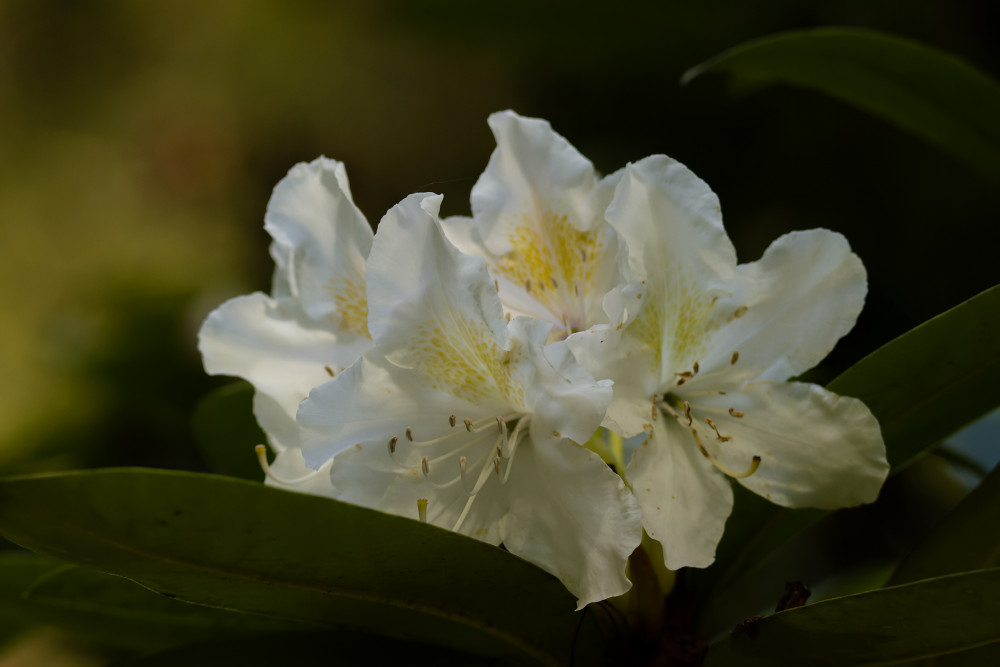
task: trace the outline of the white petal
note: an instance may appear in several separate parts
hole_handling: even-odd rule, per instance
[[[337,491],[332,483],[330,475],[330,466],[332,461],[327,463],[318,470],[314,470],[306,466],[301,451],[298,447],[290,447],[277,453],[275,459],[270,465],[272,475],[265,477],[265,484],[290,491],[333,498],[338,496]]]
[[[524,385],[528,388],[527,404],[531,407],[534,416],[531,421],[532,437],[539,444],[568,438],[580,444],[585,443],[601,424],[612,396],[612,387],[609,381],[598,383],[574,358],[565,342],[558,341],[543,347],[538,354],[539,345],[532,350],[534,373],[530,376],[522,376]],[[543,335],[547,332],[548,325],[528,318],[517,318],[511,321],[511,332],[517,341],[528,339],[528,334],[520,331],[530,325]],[[540,342],[537,333],[534,340]]]
[[[598,181],[593,165],[543,120],[524,118],[510,111],[492,115],[489,121],[498,145],[472,193],[473,218],[454,218],[444,222],[448,234],[463,251],[488,259],[491,273],[497,277],[505,307],[514,315],[529,315],[550,321],[565,334],[605,320],[601,304],[604,294],[620,280],[616,234],[604,223],[603,214],[623,171]]]
[[[638,506],[620,478],[593,452],[564,440],[544,446],[528,443],[516,454],[510,476],[504,488],[509,498],[510,510],[500,523],[500,533],[504,544],[511,552],[536,564],[558,577],[571,592],[578,596],[578,610],[587,604],[622,594],[632,586],[624,574],[628,557],[641,541],[640,515]]]
[[[297,420],[302,429],[300,437],[307,466],[317,468],[340,452],[358,443],[375,442],[384,449],[394,435],[403,443],[407,427],[421,440],[436,439],[455,429],[464,430],[463,420],[467,418],[475,421],[490,414],[498,414],[441,391],[422,386],[419,372],[400,368],[387,361],[375,350],[365,356],[334,379],[314,389],[298,409]],[[449,420],[450,414],[455,414],[458,426],[451,428]]]
[[[512,349],[497,291],[482,259],[463,255],[444,236],[436,217],[440,197],[418,194],[409,197],[391,210],[382,220],[368,263],[366,277],[371,308],[369,321],[372,334],[382,352],[397,366],[418,369],[426,387],[445,392],[477,404],[524,405],[524,389],[511,374],[518,351]]]
[[[633,337],[624,336],[621,329],[606,327],[596,327],[590,330],[571,335],[566,341],[574,356],[594,377],[613,380],[613,397],[606,412],[602,425],[627,438],[643,431],[652,420],[652,395],[660,389],[659,369],[653,367],[654,353],[643,342]]]
[[[733,471],[745,470],[753,456],[761,456],[761,462],[755,473],[738,481],[752,491],[782,506],[830,509],[854,506],[874,501],[888,473],[884,444],[877,421],[864,404],[856,399],[836,395],[818,386],[804,383],[763,382],[748,385],[741,393],[700,399],[694,414],[710,413],[722,435],[733,438],[728,442],[704,440],[706,448]],[[741,419],[727,415],[729,407],[745,414]]]
[[[729,481],[700,453],[690,432],[674,420],[660,416],[654,427],[653,435],[637,449],[627,469],[627,477],[642,510],[642,523],[647,533],[662,544],[666,567],[673,570],[683,567],[706,567],[714,561],[716,547],[723,533],[725,522],[732,509],[733,497]]]
[[[366,334],[366,309],[363,277],[366,258],[372,244],[372,230],[352,199],[343,163],[320,157],[311,163],[298,163],[275,188],[267,208],[264,227],[274,240],[270,251],[276,263],[275,286],[276,294],[283,294],[285,285],[291,295],[299,298],[306,313],[315,320],[331,319],[340,328],[362,335]]]
[[[724,365],[734,350],[739,350],[738,376],[746,379],[785,380],[813,367],[829,354],[838,340],[853,327],[864,303],[867,286],[865,269],[842,235],[827,230],[815,229],[785,235],[773,242],[759,261],[738,267],[748,288],[737,312],[742,314],[719,330],[711,344]],[[713,366],[713,360],[708,357],[703,361],[708,369]]]
[[[255,413],[261,426],[272,438],[278,447],[295,445],[294,416],[299,404],[313,387],[329,379],[331,371],[335,373],[350,364],[371,345],[368,339],[348,334],[338,337],[330,329],[316,327],[309,317],[300,311],[292,299],[275,300],[261,293],[255,293],[230,300],[211,313],[203,324],[199,334],[199,346],[206,370],[211,374],[223,374],[241,377],[252,383],[256,390]]]
[[[686,370],[708,353],[711,335],[736,308],[732,304],[739,290],[735,251],[722,226],[718,200],[707,185],[682,165],[664,156],[653,156],[628,166],[606,215],[628,248],[631,275],[643,287],[630,297],[623,291],[619,308],[630,314],[626,334],[653,350],[650,371],[659,374],[657,385],[662,386],[673,379],[673,373]]]

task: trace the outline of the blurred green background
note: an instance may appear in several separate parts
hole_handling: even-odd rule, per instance
[[[738,42],[783,30],[834,25],[879,29],[955,52],[995,76],[1000,72],[1000,16],[995,3],[947,0],[870,2],[862,0],[729,2],[468,2],[416,0],[349,2],[172,2],[150,3],[3,0],[0,5],[0,273],[5,296],[0,321],[0,470],[7,472],[125,464],[204,468],[190,435],[190,410],[201,395],[226,380],[204,376],[195,344],[198,326],[207,312],[228,297],[268,287],[271,267],[261,220],[272,187],[294,163],[324,154],[346,162],[356,200],[373,225],[390,206],[413,191],[443,192],[445,213],[468,212],[468,194],[494,146],[485,117],[504,107],[547,119],[605,173],[651,153],[666,153],[689,165],[717,191],[742,261],[755,260],[772,239],[789,230],[823,226],[845,233],[870,270],[870,297],[859,324],[815,377],[821,381],[910,327],[996,282],[995,220],[1000,193],[964,166],[877,119],[812,93],[780,87],[732,94],[723,78],[707,77],[681,88],[683,71]]]

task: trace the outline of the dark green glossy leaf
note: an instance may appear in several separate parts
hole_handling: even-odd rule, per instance
[[[64,563],[25,552],[0,553],[0,616],[59,628],[101,645],[144,651],[155,650],[192,642],[237,635],[241,636],[267,632],[295,630],[297,626],[259,617],[193,605],[160,596],[124,578]]]
[[[862,399],[879,420],[893,470],[903,466],[930,446],[1000,405],[1000,297],[1000,286],[995,286],[922,324],[885,345],[849,368],[827,386],[833,392]]]
[[[113,667],[218,667],[222,665],[236,665],[240,667],[276,667],[306,665],[394,665],[440,667],[500,664],[493,660],[436,646],[408,642],[360,633],[328,633],[285,635],[259,635],[250,640],[224,640],[189,645],[117,664]]]
[[[770,665],[880,665],[924,659],[983,646],[1000,641],[1000,567],[952,575],[825,601],[766,616],[737,629],[711,646],[705,663],[707,667],[735,665],[750,667]]]
[[[136,469],[115,469],[0,479],[0,530],[7,538],[37,552],[122,575],[164,594],[205,605],[242,611],[325,628],[352,629],[489,655],[550,664],[565,663],[574,645],[581,616],[574,612],[575,600],[555,578],[501,549],[425,524],[318,497],[292,493],[241,480],[190,473]],[[580,655],[600,656],[600,632],[590,625],[579,632]]]
[[[253,418],[253,387],[248,383],[240,381],[214,390],[205,396],[198,404],[192,417],[193,431],[203,457],[211,469],[221,474],[257,481],[264,478],[254,452],[254,446],[267,443],[266,437]]]
[[[686,82],[705,73],[726,71],[744,84],[784,83],[815,90],[837,98],[893,123],[960,159],[991,180],[1000,179],[1000,87],[987,75],[955,56],[913,41],[865,30],[826,28],[765,37],[732,48],[687,72],[681,81]]]
[[[891,465],[896,470],[945,437],[1000,404],[1000,347],[994,342],[1000,338],[1000,287],[994,287],[926,322],[879,348],[837,377],[827,387],[834,392],[862,399],[879,420]],[[756,577],[754,570],[792,537],[827,513],[819,510],[780,508],[748,493],[737,494],[737,506],[719,546],[716,564],[703,576],[712,580],[704,589],[729,587],[738,577]]]
[[[1000,467],[996,467],[937,527],[934,531],[901,562],[889,581],[890,586],[961,571],[1000,566]]]

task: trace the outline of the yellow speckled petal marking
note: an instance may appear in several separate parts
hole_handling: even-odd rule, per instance
[[[515,407],[524,405],[524,388],[513,375],[513,368],[522,356],[520,344],[510,350],[504,350],[497,344],[485,323],[473,321],[460,314],[452,313],[450,317],[420,325],[412,345],[419,357],[419,368],[425,375],[429,386],[475,404],[490,398],[502,398]]]
[[[592,291],[597,266],[605,250],[604,231],[598,226],[588,231],[579,231],[566,216],[545,210],[535,210],[523,214],[511,222],[507,238],[513,249],[493,263],[493,270],[526,290],[569,328],[580,328],[586,315],[586,305],[583,297]]]
[[[368,330],[368,308],[364,278],[351,278],[333,279],[327,287],[330,294],[336,304],[339,317],[339,326],[358,335],[372,339]]]
[[[689,274],[677,268],[672,267],[649,277],[646,298],[640,313],[629,327],[628,333],[650,347],[654,355],[654,363],[662,370],[671,370],[663,368],[664,356],[669,354],[668,363],[682,366],[694,362],[702,355],[709,340],[709,333],[719,325],[718,318],[713,316],[713,307],[717,299],[703,292]]]

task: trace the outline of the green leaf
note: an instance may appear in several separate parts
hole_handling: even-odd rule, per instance
[[[192,417],[192,428],[202,455],[210,469],[218,473],[260,482],[264,478],[254,451],[254,446],[268,442],[266,436],[257,424],[253,416],[253,388],[248,382],[239,381],[219,388],[209,393],[198,403]]]
[[[885,345],[852,366],[827,385],[832,392],[862,399],[878,418],[886,444],[888,459],[894,470],[906,464],[930,446],[1000,405],[1000,300],[1000,286],[995,286],[922,324]]]
[[[245,640],[225,640],[194,644],[131,660],[117,667],[218,667],[222,665],[237,665],[241,667],[279,667],[289,665],[392,665],[439,667],[499,664],[495,661],[441,647],[402,641],[364,634],[328,632],[319,634],[273,635],[256,635],[251,643]]]
[[[983,646],[1000,640],[1000,567],[957,574],[825,601],[773,614],[747,624],[713,644],[707,653],[706,666],[738,665],[748,667],[770,665],[879,665],[924,659]]]
[[[890,586],[961,571],[1000,566],[1000,530],[997,525],[1000,514],[1000,467],[997,467],[951,512],[940,523],[899,565],[888,582]]]
[[[156,591],[183,600],[327,628],[352,629],[488,655],[548,664],[565,663],[579,638],[578,656],[601,656],[601,633],[592,625],[578,626],[594,617],[574,613],[575,600],[555,578],[501,549],[436,527],[323,498],[293,493],[237,479],[182,472],[135,469],[113,469],[0,479],[0,531],[11,540],[37,552],[126,576]]]
[[[871,31],[855,29],[826,28],[768,36],[734,47],[686,72],[682,78],[684,84],[705,73],[728,72],[740,82],[752,84],[784,83],[815,90],[846,102],[888,121],[935,145],[976,169],[989,180],[1000,179],[1000,87],[987,75],[955,56],[912,41]]]
[[[270,632],[295,630],[297,626],[259,617],[187,604],[158,595],[126,579],[23,552],[0,552],[0,617],[56,627],[101,645],[144,651],[161,649],[197,641]]]
[[[905,333],[853,365],[828,385],[830,391],[863,399],[880,422],[890,464],[895,471],[956,430],[1000,405],[1000,347],[994,342],[1000,338],[1000,285],[988,290]],[[792,537],[828,513],[811,509],[784,509],[742,492],[719,547],[716,564],[702,576],[713,579],[705,588],[726,588],[739,578],[756,576],[754,571]]]

